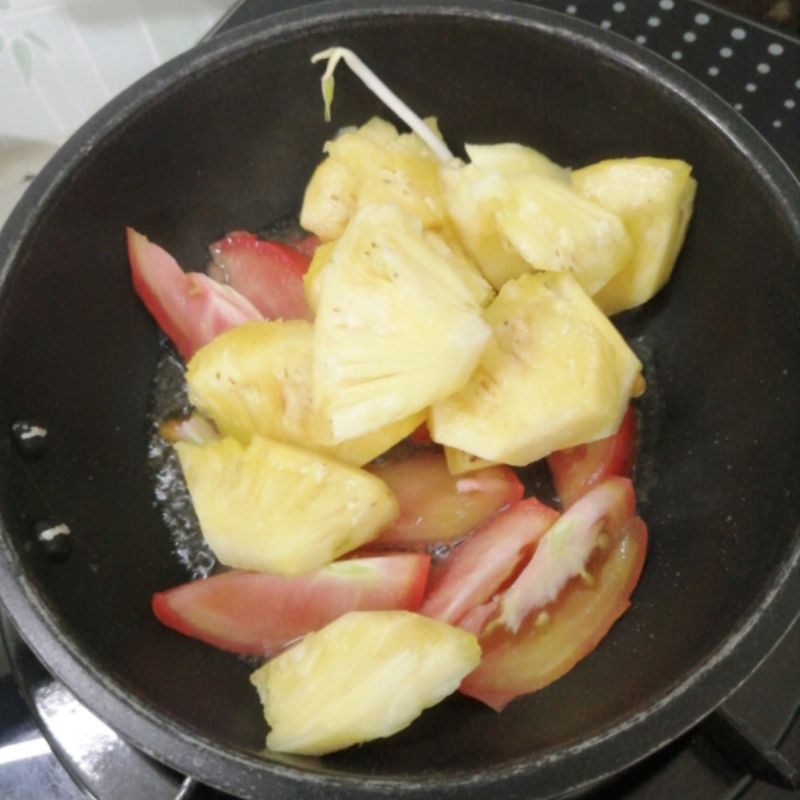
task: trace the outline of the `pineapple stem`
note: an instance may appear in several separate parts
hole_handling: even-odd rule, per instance
[[[325,105],[325,121],[331,121],[331,107],[334,95],[334,71],[340,60],[343,60],[371,91],[417,134],[430,148],[441,161],[446,162],[454,158],[446,145],[420,117],[406,104],[350,49],[341,47],[333,47],[314,54],[311,59],[312,64],[326,59],[327,65],[321,80],[323,98]]]

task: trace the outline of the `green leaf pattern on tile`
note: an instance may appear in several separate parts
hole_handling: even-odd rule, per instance
[[[26,83],[30,84],[33,75],[34,59],[32,45],[47,54],[52,54],[52,49],[46,40],[34,30],[26,29],[22,33],[8,40],[11,54]],[[11,0],[0,0],[0,12],[10,10],[12,5]],[[7,41],[0,35],[0,54],[4,51]]]
[[[48,53],[52,52],[51,48],[43,38],[32,30],[25,30],[24,35],[28,40],[41,49]]]
[[[10,52],[16,64],[26,83],[30,84],[32,78],[34,65],[34,58],[31,45],[51,55],[52,49],[44,38],[33,30],[27,29],[20,35],[15,36],[8,41]],[[7,11],[12,8],[12,0],[0,0],[0,12]],[[5,50],[6,40],[0,35],[0,54]]]
[[[20,37],[16,37],[11,43],[11,52],[27,84],[31,82],[33,63],[31,49],[26,40]]]

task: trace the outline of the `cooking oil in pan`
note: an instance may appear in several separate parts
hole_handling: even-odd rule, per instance
[[[184,364],[171,346],[165,342],[152,385],[149,416],[150,434],[148,446],[148,461],[154,477],[154,500],[173,542],[173,550],[178,560],[188,571],[193,579],[207,577],[215,568],[216,560],[204,540],[180,466],[177,456],[172,446],[159,435],[159,423],[171,417],[188,415],[190,409],[184,377]]]

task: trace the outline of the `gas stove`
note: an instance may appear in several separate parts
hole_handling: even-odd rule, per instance
[[[0,650],[0,799],[5,800],[78,800],[88,796],[103,800],[224,800],[228,796],[167,768],[128,745],[47,672],[0,613],[3,646]],[[800,794],[800,620],[750,679],[716,711],[682,737],[588,796],[589,800],[654,800],[681,797],[721,800],[778,800]],[[583,18],[639,42],[682,66],[720,94],[764,135],[799,175],[800,149],[796,145],[800,122],[800,39],[725,12],[699,0],[639,0],[627,3],[610,0],[550,0],[536,4]],[[297,7],[295,0],[242,0],[210,35],[216,35],[263,16]]]

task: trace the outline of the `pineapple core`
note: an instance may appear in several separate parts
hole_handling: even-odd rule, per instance
[[[608,436],[618,428],[642,365],[617,331],[570,274],[542,273],[524,275],[506,283],[485,314],[494,334],[469,382],[460,392],[433,406],[428,423],[435,441],[488,460],[522,467],[557,450]]]
[[[406,611],[354,611],[344,615],[268,662],[250,677],[262,701],[265,717],[271,729],[267,737],[267,747],[275,751],[309,755],[321,755],[377,738],[387,737],[405,728],[426,709],[457,690],[462,679],[478,665],[481,652],[475,636],[467,631]]]

